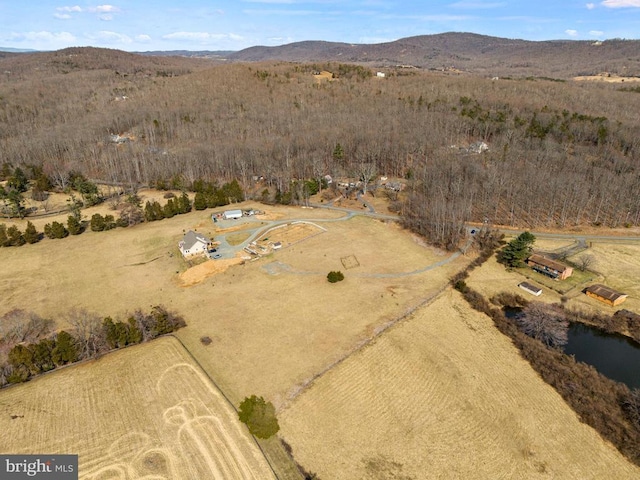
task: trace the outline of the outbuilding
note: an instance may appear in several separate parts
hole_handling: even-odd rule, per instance
[[[530,283],[526,282],[521,282],[518,286],[522,289],[535,296],[540,296],[542,293],[542,289]]]
[[[232,210],[224,211],[223,214],[223,218],[224,220],[237,219],[242,217],[243,215],[242,210],[237,209],[239,210]]]
[[[584,291],[586,295],[596,299],[608,305],[612,306],[616,306],[624,302],[628,296],[628,295],[617,291],[611,288],[601,284],[595,284],[588,287]]]

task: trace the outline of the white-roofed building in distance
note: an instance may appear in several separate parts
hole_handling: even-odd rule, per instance
[[[237,209],[239,210],[230,210],[224,211],[222,216],[224,220],[237,219],[242,217],[243,215],[242,210]]]

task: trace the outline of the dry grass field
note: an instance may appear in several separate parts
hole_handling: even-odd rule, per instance
[[[280,414],[283,436],[292,446],[297,460],[322,478],[341,479],[501,479],[525,478],[530,479],[631,479],[640,477],[640,469],[630,464],[611,446],[603,442],[594,430],[581,423],[557,393],[537,376],[508,340],[496,330],[489,318],[470,309],[455,291],[448,290],[430,304],[325,375]]]
[[[275,478],[266,460],[233,409],[175,338],[163,338],[144,345],[129,348],[106,356],[102,359],[67,368],[4,391],[0,396],[0,429],[3,439],[2,450],[14,453],[73,453],[79,455],[80,478],[90,480],[147,478],[172,480],[179,479],[261,479]]]
[[[209,261],[189,268],[176,247],[186,230],[196,230],[215,240],[225,226],[211,222],[212,209],[134,227],[41,242],[17,248],[0,248],[0,276],[1,314],[13,308],[26,308],[65,324],[64,314],[72,308],[83,308],[120,319],[135,309],[160,304],[183,315],[189,326],[176,332],[179,339],[235,405],[252,393],[272,401],[281,414],[284,436],[292,444],[297,460],[324,478],[422,478],[424,472],[442,472],[443,478],[533,477],[546,478],[598,478],[580,472],[599,472],[598,461],[627,477],[630,468],[588,428],[579,424],[566,405],[542,382],[486,320],[471,312],[450,292],[362,349],[357,350],[383,328],[443,291],[450,277],[470,262],[468,257],[451,258],[393,223],[322,208],[271,207],[257,221],[310,220],[267,233],[269,241],[283,240],[284,248],[250,263],[237,259]],[[471,274],[470,285],[484,293],[506,290],[522,293],[516,286],[523,278],[491,261]],[[6,408],[22,405],[13,392],[36,398],[49,394],[38,387],[59,378],[63,384],[67,370],[0,394],[0,405]],[[125,412],[131,416],[146,406],[152,409],[177,405],[159,405],[145,394]],[[76,371],[101,375],[100,365],[110,361],[111,355],[95,363],[81,366]],[[330,285],[325,276],[334,269],[345,273],[345,281]],[[174,408],[170,423],[195,415]],[[157,445],[140,436],[130,441],[160,451]],[[181,363],[170,355],[156,362],[160,367]],[[115,433],[105,439],[119,453],[118,438]],[[544,291],[543,301],[559,301],[559,295]],[[450,452],[462,449],[464,459],[455,463]],[[156,348],[153,343],[114,355]],[[108,472],[99,478],[129,478]],[[123,388],[135,388],[135,379],[123,383]],[[199,339],[209,336],[213,342],[206,347]],[[103,466],[86,464],[93,474]],[[365,416],[354,415],[359,404]],[[587,455],[579,458],[578,449],[586,449]],[[248,202],[235,208],[253,208]],[[91,444],[86,449],[105,448]]]
[[[344,217],[344,213],[321,209],[304,209],[289,207],[268,207],[271,219],[310,219],[327,231],[253,262],[195,276],[197,281],[189,280],[190,273],[176,246],[185,230],[196,229],[215,240],[216,226],[210,219],[212,211],[195,212],[131,228],[84,234],[59,240],[44,240],[38,244],[0,250],[0,294],[4,300],[1,314],[13,308],[31,309],[44,316],[58,319],[64,328],[64,314],[72,307],[84,308],[120,319],[135,309],[161,304],[184,315],[188,326],[177,334],[198,360],[236,404],[249,394],[261,394],[279,406],[298,391],[308,380],[373,334],[379,326],[403,314],[407,309],[440,290],[454,271],[458,270],[469,260],[461,257],[443,267],[419,271],[448,258],[448,254],[422,244],[395,224],[362,217],[332,221]],[[326,276],[330,270],[344,270],[346,280],[336,285],[327,283]],[[340,259],[351,255],[357,256],[359,267],[345,271]],[[214,342],[206,348],[199,342],[202,335],[210,336]],[[205,269],[219,261],[211,261],[193,268]],[[255,206],[239,204],[239,209]]]
[[[581,295],[576,299],[580,304],[603,312],[610,313],[622,308],[640,313],[640,244],[634,245],[624,245],[612,243],[599,243],[593,242],[592,247],[584,252],[592,255],[595,259],[593,270],[599,273],[602,277],[599,282],[629,295],[626,301],[618,307],[610,307],[585,295]]]

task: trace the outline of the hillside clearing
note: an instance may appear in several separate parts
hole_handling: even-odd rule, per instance
[[[0,293],[4,298],[3,309],[26,308],[59,321],[59,327],[65,328],[65,315],[71,308],[85,308],[100,315],[122,318],[135,309],[160,303],[184,316],[188,326],[179,333],[187,348],[236,404],[249,394],[263,395],[278,406],[298,391],[299,387],[373,333],[377,327],[393,319],[446,285],[451,274],[461,268],[469,260],[463,257],[428,271],[419,270],[446,260],[449,254],[422,244],[395,224],[362,217],[340,220],[346,214],[324,209],[306,209],[287,207],[270,207],[268,213],[274,218],[289,221],[309,219],[327,230],[258,260],[224,268],[227,261],[213,260],[188,269],[176,246],[185,231],[196,230],[215,240],[218,226],[210,220],[212,211],[196,212],[138,226],[98,233],[90,232],[60,240],[46,240],[34,245],[1,249]],[[351,255],[358,259],[359,266],[348,271],[340,285],[330,285],[326,279],[328,271],[344,269],[341,259]],[[199,341],[203,335],[212,338],[213,344],[205,348]],[[293,231],[305,230],[311,234],[320,230],[301,225]]]

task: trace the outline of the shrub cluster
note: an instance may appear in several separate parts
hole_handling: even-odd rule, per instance
[[[70,312],[68,321],[71,325],[70,331],[53,332],[53,321],[43,319],[37,315],[20,310],[13,310],[0,318],[2,326],[0,341],[0,387],[10,384],[24,382],[37,375],[67,364],[90,358],[94,358],[111,350],[148,341],[159,336],[170,333],[186,325],[183,318],[161,306],[154,306],[148,314],[138,309],[124,321],[115,321],[109,317],[102,319],[98,316],[82,310]]]
[[[340,271],[332,271],[327,274],[327,278],[330,283],[336,283],[341,281],[344,280],[344,274]]]
[[[271,402],[266,402],[263,397],[259,397],[253,395],[244,399],[240,404],[238,413],[240,421],[246,424],[252,434],[256,437],[266,439],[276,434],[279,430],[279,425],[275,413],[275,408]]]

